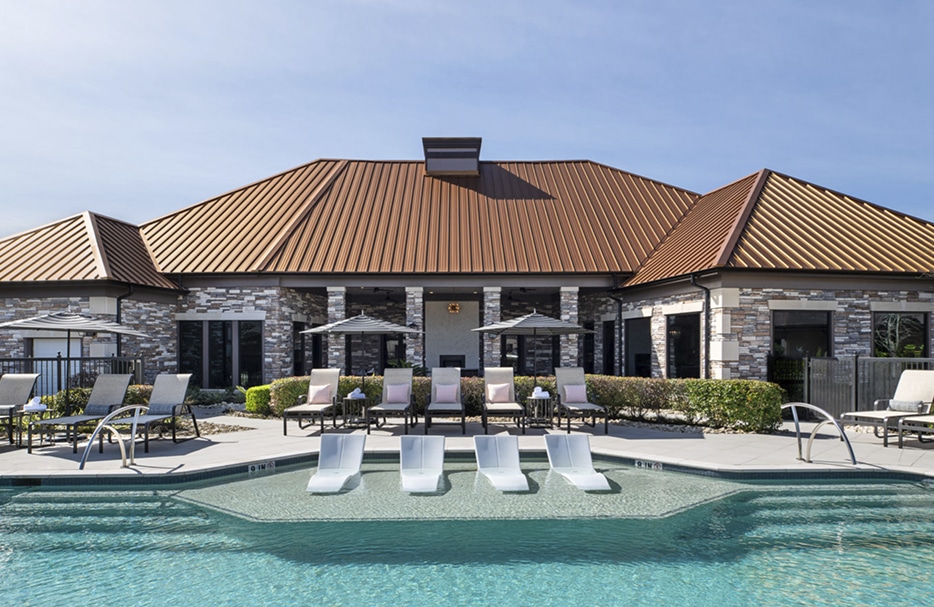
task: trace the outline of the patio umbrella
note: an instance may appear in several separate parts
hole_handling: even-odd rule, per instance
[[[302,331],[300,333],[330,335],[335,334],[352,335],[411,334],[422,333],[419,330],[368,316],[362,313],[359,315]],[[362,375],[361,390],[365,381],[365,375]]]
[[[534,339],[538,337],[591,333],[588,329],[572,323],[540,314],[533,310],[533,312],[524,316],[473,329],[473,331],[488,333],[495,335],[524,335],[533,337],[533,348],[534,374],[533,385],[537,385],[537,372],[538,352],[537,343]]]
[[[65,386],[66,416],[71,414],[69,391],[70,387],[70,365],[71,333],[112,333],[147,338],[147,335],[115,322],[96,318],[86,315],[68,312],[59,312],[46,315],[0,323],[0,328],[43,330],[50,331],[58,331],[66,333],[66,369]]]

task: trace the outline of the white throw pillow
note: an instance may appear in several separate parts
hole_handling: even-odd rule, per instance
[[[584,403],[588,402],[587,394],[585,385],[565,385],[564,389],[565,394],[564,403]]]
[[[309,404],[329,404],[332,402],[331,395],[331,386],[328,384],[324,385],[309,385]]]
[[[922,405],[922,401],[908,401],[891,399],[889,402],[888,407],[889,410],[901,412],[910,412],[917,413],[919,409]]]
[[[435,402],[442,403],[453,403],[457,402],[457,392],[458,386],[455,384],[439,384],[435,386]]]
[[[409,384],[391,384],[386,386],[386,403],[409,403]]]
[[[510,402],[509,395],[510,384],[489,384],[487,387],[487,400],[491,403],[505,403]]]

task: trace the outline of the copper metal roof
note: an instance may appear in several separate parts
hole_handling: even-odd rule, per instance
[[[156,271],[136,226],[91,213],[85,212],[36,229],[0,240],[0,283],[46,281],[115,281],[162,288],[177,288],[172,282]]]
[[[660,240],[676,224],[697,198],[696,194],[591,162],[482,162],[480,177],[433,177],[425,175],[424,162],[406,161],[393,162],[320,160],[142,225],[142,231],[161,271],[169,273],[267,272],[279,273],[629,273],[639,266]]]
[[[717,268],[850,272],[927,273],[934,271],[934,225],[794,178],[765,170],[702,197],[678,226],[626,285],[632,286]]]

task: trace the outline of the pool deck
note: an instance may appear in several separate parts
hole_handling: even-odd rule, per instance
[[[718,473],[752,475],[848,474],[854,471],[919,475],[934,478],[934,443],[920,444],[915,437],[906,440],[902,450],[894,439],[887,448],[870,432],[846,431],[858,463],[852,466],[847,449],[832,426],[824,426],[813,442],[810,463],[799,460],[793,422],[786,422],[777,434],[711,434],[663,431],[639,426],[611,423],[609,434],[584,426],[572,426],[572,431],[589,433],[593,453],[622,459],[640,465],[698,469]],[[317,427],[300,430],[294,422],[289,422],[289,435],[283,436],[281,419],[256,419],[221,415],[202,419],[210,422],[239,426],[251,429],[206,436],[175,444],[169,439],[150,440],[150,453],[143,453],[142,441],[137,443],[135,465],[123,469],[118,444],[106,444],[102,455],[93,447],[83,471],[78,468],[84,445],[74,455],[69,444],[58,443],[33,449],[33,453],[5,444],[0,447],[0,486],[38,484],[49,478],[59,483],[70,479],[90,480],[134,476],[161,477],[167,481],[223,470],[246,472],[249,466],[288,462],[305,457],[310,461],[320,445]],[[446,436],[446,451],[470,454],[473,450],[473,435],[483,432],[479,423],[468,423],[466,436],[461,434],[459,425],[439,422],[431,427],[431,434]],[[369,434],[365,448],[368,453],[398,453],[402,426],[388,425]],[[523,436],[516,427],[491,423],[490,434],[505,432],[518,435],[521,451],[544,453],[543,435],[558,429],[531,429]],[[801,422],[802,451],[806,450],[813,423]],[[425,428],[420,422],[411,433],[422,435]]]

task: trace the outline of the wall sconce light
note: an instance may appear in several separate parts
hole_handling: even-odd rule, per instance
[[[448,304],[448,312],[451,314],[458,314],[460,311],[460,304],[455,302],[453,302]]]

